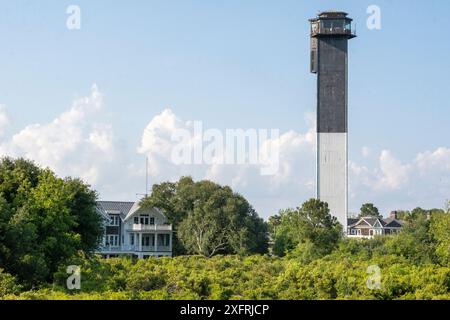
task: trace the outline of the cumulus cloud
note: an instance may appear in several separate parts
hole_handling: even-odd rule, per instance
[[[371,155],[371,149],[369,147],[365,146],[363,148],[362,146],[361,152],[362,156],[367,158],[368,157]]]
[[[143,185],[145,178],[144,156],[149,157],[151,182],[156,183],[168,180],[177,181],[181,175],[190,175],[197,179],[208,179],[231,186],[246,197],[263,217],[275,214],[281,208],[298,206],[307,199],[315,196],[315,184],[316,164],[315,155],[316,139],[314,114],[306,114],[305,119],[308,129],[301,133],[293,130],[274,135],[269,135],[258,143],[256,153],[260,161],[256,163],[226,164],[216,160],[227,156],[228,149],[223,148],[212,154],[212,163],[174,163],[174,152],[175,148],[188,150],[200,146],[203,152],[212,144],[203,134],[221,133],[225,136],[225,132],[212,128],[198,128],[199,123],[190,119],[181,119],[170,109],[166,109],[149,120],[139,139],[119,144],[102,96],[97,86],[93,85],[88,95],[75,100],[67,110],[48,122],[31,124],[7,137],[4,130],[10,123],[6,108],[0,105],[0,156],[7,155],[17,157],[21,156],[31,159],[44,166],[48,166],[62,176],[73,176],[80,177],[97,189],[103,199],[122,200],[135,200],[137,192],[144,192]],[[416,206],[436,206],[450,196],[450,149],[445,147],[419,153],[407,161],[398,159],[390,150],[375,151],[366,146],[361,148],[363,163],[349,162],[349,195],[350,209],[356,211],[363,202],[374,202],[384,212],[396,209],[411,209]],[[277,170],[272,175],[262,175],[261,170],[265,164],[263,160],[269,158],[271,150],[278,150]],[[180,132],[188,135],[181,140]],[[197,156],[194,151],[191,155],[193,160]],[[246,160],[251,156],[247,153]]]
[[[314,172],[315,164],[314,159],[315,139],[315,128],[314,117],[311,113],[304,116],[310,130],[304,133],[298,133],[294,131],[289,131],[273,137],[269,128],[265,131],[267,135],[257,146],[258,163],[247,162],[238,164],[219,161],[195,163],[195,146],[200,147],[201,153],[209,147],[205,137],[215,129],[209,128],[201,128],[201,131],[195,130],[199,125],[195,121],[179,119],[170,109],[166,109],[150,121],[143,132],[138,152],[145,155],[149,158],[152,180],[161,181],[166,179],[176,180],[183,175],[190,175],[197,179],[208,179],[231,186],[238,191],[246,195],[257,208],[268,210],[267,214],[275,214],[285,200],[290,199],[288,206],[298,205],[303,198],[314,196]],[[193,163],[176,163],[173,156],[175,149],[192,150],[191,158]],[[277,170],[268,175],[260,174],[267,164],[266,160],[272,156],[274,151],[278,152]],[[223,145],[215,155],[215,159],[224,159],[227,148]],[[180,132],[186,132],[190,133],[183,139],[179,140]],[[226,131],[216,133],[221,133],[224,140],[222,144],[226,143]],[[252,151],[248,150],[247,159]],[[240,129],[245,132],[250,129]],[[267,202],[261,206],[261,201]],[[241,128],[229,128],[235,130]],[[253,132],[259,132],[258,128]],[[267,209],[268,201],[270,209]]]
[[[125,150],[119,150],[113,134],[113,129],[108,120],[109,116],[104,107],[103,96],[99,90],[98,86],[94,84],[88,95],[75,100],[68,109],[47,123],[40,123],[30,124],[10,137],[3,140],[0,144],[0,156],[24,157],[32,160],[44,167],[49,167],[61,176],[70,176],[79,177],[93,186],[102,193],[114,195],[123,195],[119,198],[127,198],[133,193],[128,190],[137,190],[131,186],[136,185],[138,180],[144,177],[142,165],[137,168],[124,157]],[[0,108],[0,128],[6,123],[4,115],[6,110]]]
[[[0,140],[3,137],[5,128],[7,127],[10,121],[8,114],[6,110],[6,106],[0,104]]]
[[[390,150],[382,150],[377,159],[377,165],[373,167],[349,162],[350,197],[354,210],[358,208],[357,206],[365,202],[375,202],[385,212],[396,209],[412,209],[417,206],[428,207],[440,207],[440,204],[450,197],[450,149],[443,147],[435,150],[418,153],[415,157],[406,162],[397,159]]]
[[[161,181],[167,179],[176,180],[182,175],[191,175],[197,179],[208,179],[231,186],[239,192],[243,193],[263,216],[274,214],[281,208],[296,206],[308,198],[315,196],[315,153],[316,139],[314,115],[309,113],[304,117],[309,129],[305,132],[301,133],[292,130],[281,134],[277,137],[268,139],[258,146],[258,154],[263,156],[267,149],[277,149],[279,153],[279,169],[275,174],[267,176],[261,175],[260,166],[248,164],[233,165],[218,163],[197,165],[175,164],[171,159],[173,148],[177,145],[172,136],[180,129],[192,132],[184,142],[186,149],[201,143],[201,135],[193,133],[194,122],[181,120],[170,109],[166,109],[150,121],[143,133],[138,152],[147,155],[151,161],[151,173],[154,180]],[[420,153],[414,158],[406,162],[396,158],[390,150],[383,150],[377,154],[366,146],[361,149],[365,159],[371,163],[375,160],[375,166],[349,161],[350,197],[350,208],[355,212],[363,202],[375,202],[385,212],[400,208],[410,209],[415,206],[432,206],[449,197],[450,181],[444,177],[450,177],[450,149],[444,148]]]
[[[424,175],[430,173],[430,171],[439,170],[446,171],[450,171],[450,148],[441,147],[434,151],[428,151],[418,154],[414,161],[421,174]]]
[[[11,140],[5,144],[9,155],[26,157],[33,160],[42,165],[50,167],[60,174],[76,175],[91,183],[96,183],[99,176],[99,162],[109,161],[110,157],[106,157],[105,151],[110,151],[112,135],[108,127],[97,122],[103,106],[103,98],[96,85],[93,85],[89,96],[75,100],[69,110],[61,114],[52,121],[44,124],[31,124],[12,136]]]
[[[380,189],[386,188],[392,190],[398,189],[405,186],[408,182],[411,169],[412,169],[410,164],[404,164],[393,156],[389,150],[383,150],[379,158],[379,168],[381,173],[377,182],[373,187]]]

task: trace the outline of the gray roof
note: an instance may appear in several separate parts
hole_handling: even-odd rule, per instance
[[[349,218],[347,220],[349,228],[350,227],[352,227],[359,223],[363,218],[372,228],[376,223],[378,221],[381,223],[382,227],[393,228],[400,228],[403,226],[404,222],[401,220],[390,218],[380,219],[373,217],[363,217],[359,219]]]
[[[363,219],[372,226],[374,226],[377,221],[379,220],[378,218],[368,217],[364,217],[361,219]]]
[[[134,202],[112,201],[98,201],[97,204],[100,208],[103,211],[108,214],[118,214],[120,215],[122,219],[124,219],[133,206]]]
[[[383,220],[386,225],[386,227],[402,228],[401,227],[403,226],[404,222],[404,221],[396,219],[391,218],[387,218]]]
[[[358,218],[348,218],[347,220],[347,224],[348,226],[352,226],[352,225],[357,223],[357,221],[358,223],[360,219]]]

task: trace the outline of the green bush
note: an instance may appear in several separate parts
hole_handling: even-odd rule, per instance
[[[3,269],[0,269],[0,298],[1,298],[7,295],[15,294],[19,292],[21,288],[18,284],[15,278],[11,275],[7,273],[5,273]]]

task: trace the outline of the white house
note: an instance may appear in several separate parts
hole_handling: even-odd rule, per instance
[[[106,258],[122,255],[127,255],[141,258],[167,256],[172,256],[172,225],[169,224],[167,218],[162,211],[156,208],[145,209],[140,207],[138,202],[99,201],[97,204],[98,212],[104,217],[105,225],[105,232],[102,244],[97,252]]]

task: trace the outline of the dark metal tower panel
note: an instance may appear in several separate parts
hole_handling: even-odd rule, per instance
[[[329,133],[342,133],[347,132],[347,57],[348,39],[344,37],[319,37],[318,42],[318,97],[317,128],[318,132]]]

